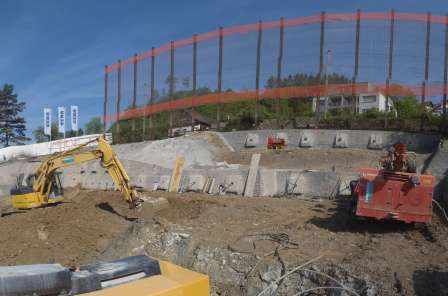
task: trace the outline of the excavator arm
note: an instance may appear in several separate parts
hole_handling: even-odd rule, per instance
[[[56,154],[43,161],[37,170],[32,181],[32,188],[21,188],[19,183],[16,189],[11,190],[13,207],[21,209],[40,207],[52,203],[62,202],[62,196],[58,197],[52,196],[58,183],[55,175],[57,170],[63,168],[93,160],[99,159],[101,164],[108,172],[116,186],[122,193],[125,199],[129,204],[131,208],[138,206],[139,200],[137,192],[130,185],[129,177],[124,168],[111,147],[102,135],[94,140],[67,151]],[[98,145],[93,150],[83,151],[82,149],[96,141]]]

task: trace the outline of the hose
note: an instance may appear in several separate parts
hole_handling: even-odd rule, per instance
[[[448,223],[448,216],[445,210],[441,205],[439,202],[434,199],[432,199],[432,201],[441,211],[447,223]]]

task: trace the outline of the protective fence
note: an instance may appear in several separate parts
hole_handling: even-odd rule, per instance
[[[334,110],[344,110],[353,118],[365,111],[364,107],[375,103],[378,110],[383,112],[384,128],[392,127],[395,118],[404,112],[409,104],[419,104],[419,113],[412,116],[420,119],[420,130],[431,122],[433,117],[441,123],[446,117],[448,50],[448,16],[396,12],[372,13],[358,11],[354,13],[331,14],[323,12],[319,15],[252,24],[225,28],[169,43],[160,47],[105,67],[104,121],[106,128],[112,128],[116,132],[120,132],[120,125],[127,124],[132,131],[141,135],[143,139],[153,137],[153,129],[164,124],[171,134],[173,128],[194,123],[199,116],[197,111],[208,118],[200,121],[212,122],[219,128],[221,123],[230,121],[248,110],[255,126],[260,120],[299,116],[307,108],[320,119],[342,113]],[[285,111],[293,104],[292,111]]]

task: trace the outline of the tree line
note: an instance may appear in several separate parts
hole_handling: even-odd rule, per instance
[[[85,124],[84,129],[80,128],[77,132],[72,130],[66,131],[65,138],[77,137],[78,136],[103,133],[104,130],[102,121],[100,117],[92,117],[89,122]],[[32,133],[35,141],[38,143],[46,142],[50,140],[58,140],[64,138],[64,134],[59,132],[58,127],[58,122],[51,122],[51,136],[44,134],[44,127],[40,126],[34,130]]]

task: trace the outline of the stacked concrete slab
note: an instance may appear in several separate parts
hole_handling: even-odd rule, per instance
[[[267,144],[267,140],[269,136],[280,136],[287,139],[289,149],[296,148],[348,148],[371,149],[380,149],[389,147],[398,142],[406,143],[411,151],[425,153],[429,153],[435,150],[440,140],[440,136],[433,134],[423,134],[389,131],[344,130],[300,129],[295,130],[259,130],[249,131],[227,132],[218,133],[236,151],[248,148],[265,148]]]

